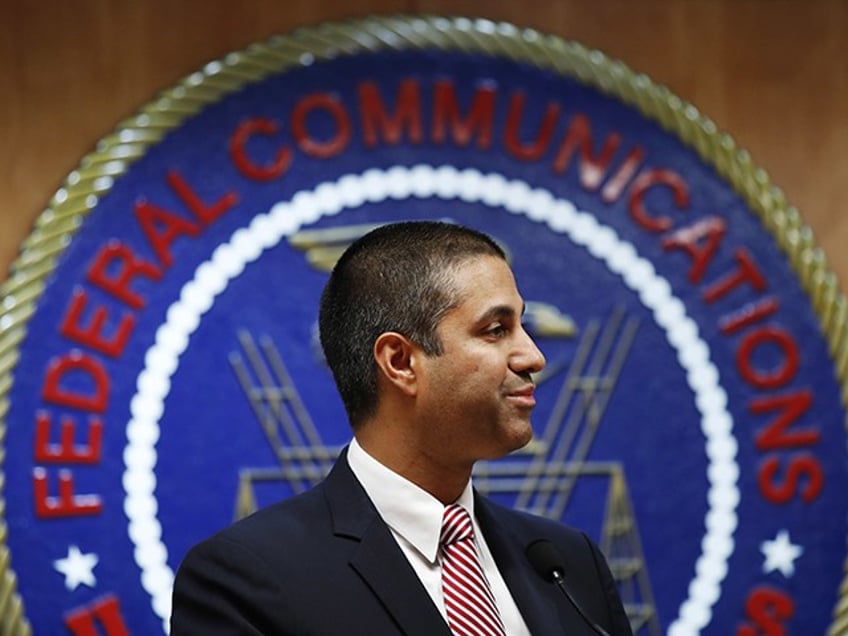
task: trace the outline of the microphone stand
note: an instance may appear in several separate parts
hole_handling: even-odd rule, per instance
[[[559,569],[553,569],[550,574],[554,582],[566,597],[571,604],[589,626],[600,636],[611,636],[608,632],[599,625],[594,622],[583,610],[573,597],[565,584],[563,576]]]

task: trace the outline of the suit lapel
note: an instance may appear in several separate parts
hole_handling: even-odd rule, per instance
[[[481,496],[475,496],[475,513],[493,557],[531,633],[535,636],[560,636],[566,632],[559,615],[555,588],[548,589],[532,568],[523,553],[524,547],[533,539],[514,536],[507,529],[495,510]]]
[[[360,548],[350,563],[384,604],[407,635],[416,636],[450,635],[449,628],[384,524],[380,522],[372,525],[368,532],[363,536]]]
[[[337,536],[358,541],[359,545],[351,557],[350,564],[377,597],[407,636],[450,636],[449,628],[385,524],[350,469],[344,451],[325,482],[325,490],[333,521],[334,532]]]

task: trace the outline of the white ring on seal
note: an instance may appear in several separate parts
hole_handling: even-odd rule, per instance
[[[174,572],[168,565],[155,492],[159,424],[172,378],[190,338],[217,297],[261,253],[306,224],[345,209],[389,199],[438,198],[479,202],[544,223],[553,231],[565,235],[606,264],[647,307],[673,347],[696,399],[709,462],[706,530],[685,601],[667,633],[671,636],[694,636],[710,622],[714,604],[718,601],[733,549],[739,499],[737,444],[732,434],[733,420],[707,344],[701,339],[695,322],[687,315],[684,304],[672,294],[671,286],[636,249],[589,213],[578,211],[570,201],[555,198],[546,190],[495,173],[483,174],[475,169],[460,170],[450,165],[406,167],[396,166],[388,170],[372,169],[321,184],[315,190],[298,192],[290,202],[276,203],[268,213],[255,216],[247,227],[234,232],[229,242],[220,244],[183,287],[179,299],[171,305],[145,357],[145,367],[137,377],[137,391],[131,401],[124,461],[125,512],[129,520],[128,528],[143,587],[151,597],[153,610],[163,621],[164,632],[168,634]]]

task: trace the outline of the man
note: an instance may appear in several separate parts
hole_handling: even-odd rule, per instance
[[[607,632],[617,636],[632,633],[605,561],[587,536],[554,522],[509,510],[476,494],[470,484],[475,461],[501,457],[527,444],[533,435],[529,416],[535,404],[533,375],[544,368],[544,357],[521,326],[523,303],[502,250],[486,236],[469,229],[442,223],[418,222],[382,226],[358,240],[340,258],[323,293],[319,321],[321,342],[353,428],[354,438],[324,482],[311,491],[264,509],[195,547],[184,560],[175,582],[171,636],[231,634],[351,635],[566,634],[573,636]],[[551,541],[560,554],[565,585],[577,603],[570,602],[555,585],[536,573],[525,554],[527,546],[540,539]],[[450,524],[460,519],[462,532]]]

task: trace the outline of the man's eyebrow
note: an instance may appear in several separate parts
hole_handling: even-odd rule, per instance
[[[509,305],[496,305],[486,310],[480,317],[479,322],[485,322],[500,318],[513,318],[516,313],[513,307]],[[523,315],[525,307],[523,303],[522,305],[521,314]]]

